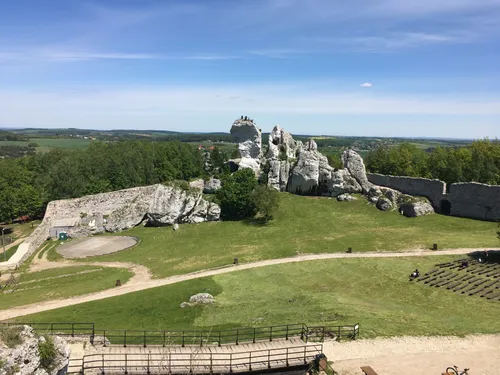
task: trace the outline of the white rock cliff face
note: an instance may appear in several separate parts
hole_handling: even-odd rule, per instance
[[[291,134],[287,132],[278,125],[276,125],[270,134],[268,144],[268,149],[266,155],[267,161],[269,164],[269,171],[267,177],[268,181],[268,185],[279,191],[286,191],[290,173],[290,169],[294,162],[295,162],[297,153],[301,146],[301,142],[294,140]]]
[[[220,220],[220,208],[217,204],[209,202],[203,199],[201,191],[185,191],[177,187],[158,184],[150,186],[140,187],[64,200],[53,201],[48,204],[43,221],[18,249],[11,259],[0,266],[2,268],[13,268],[21,263],[41,246],[48,239],[50,227],[59,226],[68,227],[67,232],[72,237],[83,237],[104,232],[115,232],[128,229],[147,221],[152,226],[171,225],[175,223],[195,223]]]
[[[52,337],[56,353],[50,369],[44,369],[41,364],[39,348],[39,343],[45,341],[45,337],[37,337],[34,333],[32,328],[25,326],[20,335],[22,339],[22,343],[14,348],[8,348],[0,344],[0,360],[3,364],[0,370],[0,375],[14,374],[17,375],[56,375],[62,370],[66,368],[69,362],[70,352],[69,346],[65,340],[57,336]]]
[[[249,168],[255,171],[257,175],[260,171],[262,151],[262,133],[261,131],[252,120],[238,119],[233,124],[230,131],[231,135],[239,144],[238,148],[241,158],[238,164],[240,168]]]
[[[366,172],[365,166],[363,160],[359,154],[352,150],[348,150],[343,152],[342,157],[343,165],[356,180],[361,187],[364,194],[368,193],[374,186],[373,184],[369,182],[367,177]]]

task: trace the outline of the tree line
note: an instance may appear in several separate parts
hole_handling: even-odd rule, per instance
[[[459,182],[477,182],[494,185],[500,185],[500,144],[498,140],[491,141],[487,139],[475,141],[464,147],[438,147],[428,150],[421,149],[409,143],[405,143],[392,147],[381,147],[369,152],[365,161],[368,172],[399,176],[421,177],[442,180],[448,184]]]
[[[94,142],[88,148],[81,150],[69,150],[55,149],[47,153],[30,155],[22,158],[0,160],[0,221],[9,221],[19,216],[37,217],[42,214],[47,203],[52,200],[64,199],[175,180],[187,180],[198,177],[203,177],[207,172],[204,168],[204,158],[201,152],[195,147],[178,141],[155,143],[143,141],[125,141],[127,142],[108,143]],[[216,158],[216,162],[219,166],[223,161]]]

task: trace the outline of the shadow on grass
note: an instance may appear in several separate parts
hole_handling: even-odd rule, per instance
[[[248,218],[243,220],[243,221],[246,225],[258,227],[264,227],[268,225],[270,221],[269,219],[262,217],[255,217],[253,218]]]

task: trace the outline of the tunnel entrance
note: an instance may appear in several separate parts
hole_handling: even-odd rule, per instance
[[[450,215],[451,211],[451,204],[449,200],[441,200],[440,211],[440,213],[446,215]]]

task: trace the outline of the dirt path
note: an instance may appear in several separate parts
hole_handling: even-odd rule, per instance
[[[360,366],[371,366],[377,373],[387,375],[414,374],[439,375],[445,371],[448,366],[457,365],[460,369],[471,368],[469,375],[498,375],[500,366],[500,335],[475,335],[464,337],[405,337],[363,340],[341,343],[325,343],[323,350],[328,359],[333,361],[332,367],[341,375],[357,375],[361,373]]]
[[[116,262],[110,263],[98,262],[94,263],[58,262],[66,266],[83,265],[82,264],[127,268],[136,274],[128,282],[120,287],[86,295],[67,298],[63,300],[55,300],[17,307],[0,312],[0,320],[4,320],[59,308],[121,295],[157,287],[199,278],[213,276],[237,271],[274,265],[307,261],[329,259],[362,258],[386,258],[432,256],[465,254],[476,251],[493,250],[500,250],[491,248],[477,248],[475,249],[459,249],[436,251],[430,251],[421,249],[397,253],[393,252],[365,253],[353,253],[317,254],[303,255],[289,258],[273,259],[238,265],[233,265],[221,268],[201,271],[159,279],[152,279],[149,271],[146,267],[129,263]]]

